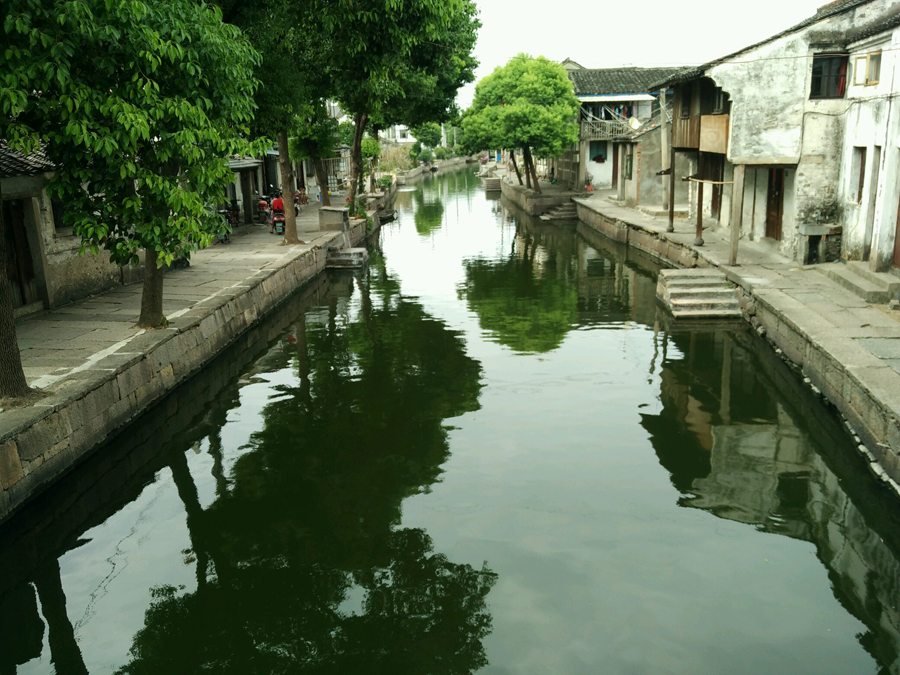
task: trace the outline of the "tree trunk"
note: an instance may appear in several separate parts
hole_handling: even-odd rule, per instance
[[[329,193],[327,176],[324,161],[319,157],[313,157],[312,160],[314,165],[316,176],[316,180],[318,184],[321,197],[321,202],[322,206],[331,206],[331,202]]]
[[[0,398],[9,397],[20,397],[30,392],[23,370],[16,334],[12,296],[12,286],[9,280],[8,267],[12,264],[10,253],[7,249],[6,226],[2,205],[2,192],[0,192]]]
[[[370,169],[369,192],[373,194],[376,190],[376,170],[379,160],[377,157],[370,160]],[[374,139],[377,143],[379,139],[379,133],[377,127],[374,130]]]
[[[528,146],[525,146],[523,151],[525,156],[526,174],[530,173],[533,179],[534,189],[537,194],[541,194],[541,191],[538,180],[533,156]]]
[[[514,170],[518,179],[519,185],[522,186],[523,184],[521,173],[517,165],[515,155],[513,150],[510,150],[510,161],[512,162]]]
[[[526,185],[527,189],[532,190],[532,185],[531,174],[529,170],[528,159],[528,152],[527,147],[523,149],[523,155]]]
[[[352,148],[351,147],[350,170],[348,200],[350,205],[355,208],[355,202],[357,195],[357,187],[359,183],[361,175],[361,145],[365,129],[368,122],[368,115],[364,114],[358,114],[355,120],[355,130]]]
[[[75,636],[74,629],[68,616],[66,606],[66,598],[62,584],[58,560],[54,559],[35,574],[34,581],[41,604],[41,610],[49,629],[48,641],[50,649],[51,661],[55,668],[55,673],[62,675],[87,675],[88,672]]]
[[[148,328],[153,329],[163,327],[165,323],[165,317],[163,313],[163,290],[164,268],[158,264],[158,256],[157,251],[145,250],[143,286],[141,300],[141,313],[137,325],[142,328]]]
[[[285,222],[284,241],[288,244],[297,244],[301,243],[298,237],[294,207],[294,196],[295,187],[293,169],[289,154],[288,139],[287,131],[280,131],[278,140],[279,150],[279,161],[281,173],[281,185],[282,197],[285,206],[284,210]]]

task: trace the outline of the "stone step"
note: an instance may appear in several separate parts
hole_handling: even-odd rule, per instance
[[[669,297],[674,301],[693,299],[717,300],[727,302],[736,301],[734,289],[729,287],[713,287],[701,288],[684,286],[680,287],[669,285],[668,290]]]
[[[719,309],[709,310],[700,309],[682,310],[672,313],[675,319],[743,319],[743,315],[739,307],[737,310],[723,310]]]
[[[671,304],[673,309],[676,314],[681,311],[694,310],[716,310],[731,311],[735,310],[740,312],[740,308],[739,304],[735,298],[730,301],[724,301],[716,299],[691,299],[671,298]]]
[[[816,266],[816,270],[830,279],[858,296],[867,302],[878,304],[885,304],[895,297],[895,293],[891,292],[889,288],[879,283],[875,283],[860,275],[843,263],[827,263]]]
[[[326,267],[340,269],[361,267],[368,263],[369,256],[367,248],[346,248],[344,249],[330,250],[327,254]]]
[[[869,267],[867,262],[851,261],[846,263],[847,268],[857,275],[882,288],[891,294],[895,299],[900,293],[900,278],[890,273],[881,273],[872,271]]]
[[[695,319],[736,319],[742,317],[742,312],[733,288],[728,282],[724,273],[716,269],[686,269],[682,270],[664,270],[660,272],[656,295],[676,319],[688,318]]]

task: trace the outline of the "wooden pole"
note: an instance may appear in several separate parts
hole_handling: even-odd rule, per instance
[[[667,232],[674,232],[675,198],[675,156],[674,149],[671,149],[670,154],[669,188],[668,219]]]
[[[704,246],[704,241],[702,235],[703,211],[704,182],[698,182],[698,206],[696,224],[696,237],[694,243],[695,246]]]
[[[735,165],[734,170],[732,193],[731,215],[730,230],[730,249],[729,264],[733,266],[737,265],[737,260],[739,240],[742,227],[742,220],[745,174],[746,165]]]

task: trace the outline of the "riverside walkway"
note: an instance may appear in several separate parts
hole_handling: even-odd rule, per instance
[[[230,236],[230,241],[196,252],[189,267],[167,271],[164,287],[164,310],[170,323],[166,329],[145,331],[134,327],[140,312],[142,284],[126,285],[60,308],[34,314],[17,323],[17,336],[28,383],[47,394],[32,406],[0,410],[0,521],[42,487],[53,481],[92,449],[209,362],[231,342],[325,268],[327,248],[343,248],[343,233],[319,230],[317,205],[305,206],[296,224],[303,245],[287,246],[263,224],[246,226]],[[365,237],[365,223],[350,229],[352,245]]]
[[[704,229],[704,246],[694,246],[694,225],[686,220],[675,221],[675,233],[665,233],[667,222],[611,203],[600,194],[575,200],[581,221],[611,237],[683,267],[716,267],[726,272],[728,279],[738,287],[744,314],[751,324],[794,364],[801,369],[808,382],[840,410],[862,441],[859,448],[873,470],[893,491],[900,493],[900,330],[900,312],[883,305],[868,303],[821,273],[823,266],[801,265],[777,252],[766,242],[741,240],[737,266],[729,266],[729,242],[725,230]]]

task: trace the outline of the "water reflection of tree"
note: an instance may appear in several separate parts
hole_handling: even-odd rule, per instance
[[[498,259],[476,258],[464,261],[466,280],[459,290],[459,296],[466,299],[470,309],[478,315],[481,328],[494,334],[498,342],[518,352],[529,353],[544,353],[557,349],[578,319],[578,293],[574,282],[575,234],[570,232],[562,241],[557,234],[535,229],[520,223],[516,227],[516,237],[510,254]]]
[[[197,592],[184,594],[172,587],[160,587],[132,647],[132,659],[122,673],[296,673],[471,673],[487,664],[481,641],[491,630],[485,599],[496,577],[489,569],[453,563],[437,553],[424,530],[398,528],[403,498],[431,488],[450,452],[444,420],[478,408],[480,365],[465,354],[463,340],[402,295],[378,257],[363,284],[356,317],[334,297],[321,317],[301,318],[291,334],[293,362],[300,376],[298,385],[283,387],[263,411],[264,427],[251,438],[249,449],[234,465],[227,490],[204,512],[183,473],[175,479],[185,504],[200,577]]]
[[[439,229],[443,224],[444,206],[437,188],[439,184],[436,180],[430,180],[413,193],[415,206],[414,220],[417,232],[422,235],[428,235]]]

